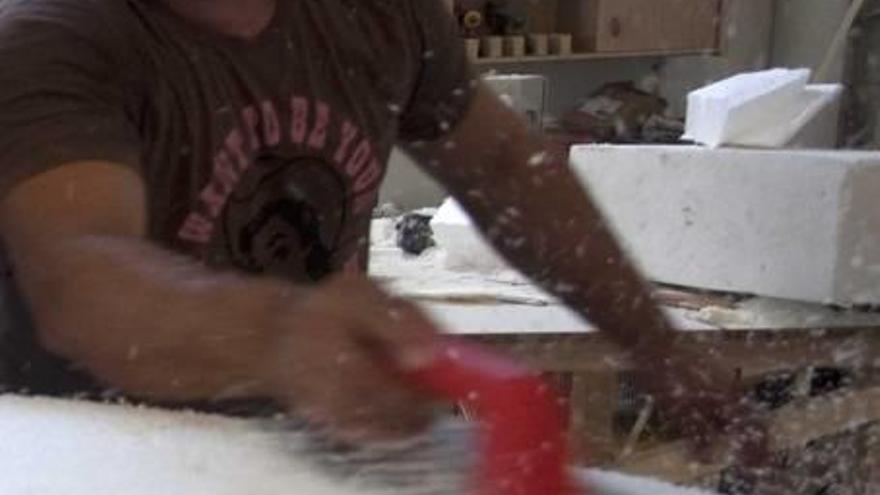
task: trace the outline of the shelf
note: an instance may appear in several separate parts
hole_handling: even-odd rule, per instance
[[[476,65],[526,64],[535,63],[557,63],[592,60],[604,60],[630,58],[672,57],[683,56],[696,56],[700,55],[713,56],[718,55],[718,50],[699,50],[685,51],[677,50],[675,51],[652,51],[630,52],[606,52],[576,53],[564,55],[531,56],[515,57],[485,58],[472,59],[472,62]]]

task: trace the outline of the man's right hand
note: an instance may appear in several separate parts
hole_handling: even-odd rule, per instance
[[[389,297],[364,277],[338,277],[314,288],[299,288],[280,280],[214,272],[146,240],[146,206],[142,178],[124,165],[101,162],[80,162],[60,166],[20,183],[0,201],[0,229],[36,324],[37,337],[47,350],[78,365],[106,384],[134,396],[166,403],[271,396],[335,433],[355,438],[384,438],[414,432],[426,424],[427,400],[412,393],[395,373],[430,360],[436,329],[414,306]]]
[[[293,411],[345,440],[362,441],[389,439],[419,432],[428,423],[430,404],[428,398],[419,395],[406,385],[399,373],[427,364],[432,357],[436,344],[437,329],[414,305],[389,296],[365,277],[345,275],[333,278],[278,313],[279,335],[268,355],[265,372],[269,393],[291,407]]]

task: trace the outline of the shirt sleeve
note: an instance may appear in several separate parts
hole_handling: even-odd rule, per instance
[[[93,2],[47,2],[19,2],[5,11],[0,10],[0,141],[0,195],[4,195],[16,184],[29,177],[62,164],[85,160],[102,160],[136,167],[139,160],[138,140],[135,127],[127,116],[124,103],[125,89],[119,81],[123,70],[114,59],[106,33],[108,26],[100,27],[100,21],[85,7]]]
[[[405,142],[436,140],[451,130],[467,114],[475,85],[475,77],[458,32],[457,24],[442,0],[412,0],[411,4],[418,35],[417,43],[420,49],[416,54],[419,58],[415,87],[410,100],[401,117],[399,139]]]

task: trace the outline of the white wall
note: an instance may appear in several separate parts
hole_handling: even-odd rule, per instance
[[[818,68],[832,39],[844,16],[851,0],[778,0],[771,62],[777,66]],[[843,57],[840,57],[831,70],[831,80],[840,80],[843,72]]]
[[[868,12],[872,14],[869,21],[865,23],[866,32],[859,57],[854,63],[864,64],[861,71],[863,75],[855,81],[855,90],[865,95],[863,100],[867,103],[862,111],[867,115],[868,124],[872,129],[872,142],[869,146],[873,149],[880,149],[880,1],[875,0],[869,6]]]
[[[392,154],[389,164],[388,172],[380,192],[379,204],[391,203],[405,210],[410,210],[422,207],[434,207],[439,206],[447,195],[445,191],[429,177],[418,169],[417,165],[401,152],[396,149]]]

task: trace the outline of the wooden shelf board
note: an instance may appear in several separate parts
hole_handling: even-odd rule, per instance
[[[489,65],[535,63],[551,63],[593,60],[603,60],[625,58],[642,58],[703,55],[712,56],[718,55],[718,50],[703,50],[677,51],[651,51],[629,52],[605,52],[575,53],[564,55],[552,55],[540,56],[530,55],[519,57],[479,58],[471,60],[475,65]]]

